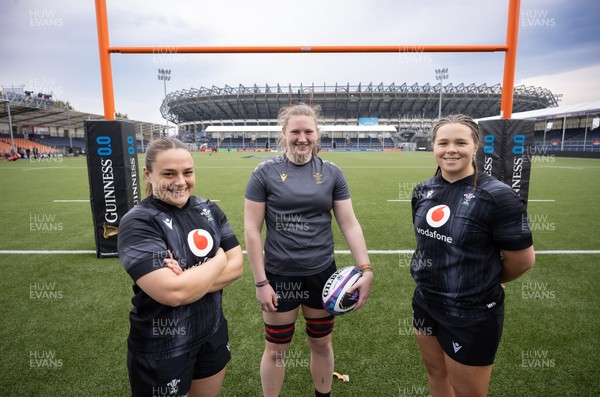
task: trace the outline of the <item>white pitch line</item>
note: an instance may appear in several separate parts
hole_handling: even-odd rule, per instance
[[[1,250],[0,254],[15,254],[20,255],[18,254],[31,255],[41,255],[58,254],[62,255],[71,254],[96,254],[96,251],[92,250]]]
[[[74,254],[96,254],[96,250],[0,250],[0,254],[33,255],[44,255],[57,254],[61,255]],[[536,251],[536,255],[584,255],[589,254],[596,255],[600,254],[600,250],[544,250],[540,251]],[[368,250],[369,254],[391,255],[402,254],[412,254],[415,250]],[[334,254],[343,255],[350,255],[352,251],[346,250],[336,250]],[[247,254],[245,250],[242,253]]]
[[[67,203],[84,202],[90,202],[90,200],[88,199],[86,200],[52,200],[52,202],[61,203]],[[210,200],[213,202],[220,202],[220,200]]]
[[[55,169],[59,169],[68,168],[65,166],[58,166],[54,167],[42,167],[24,168],[21,170],[25,171],[42,170]]]
[[[410,254],[414,253],[415,250],[368,250],[368,254],[381,254],[386,255],[405,254]],[[342,255],[350,255],[352,251],[348,250],[334,250],[335,254]]]
[[[527,200],[530,202],[556,202],[556,200],[547,199],[549,200],[547,200],[542,199],[538,200]],[[388,202],[409,202],[412,200],[385,200]]]
[[[539,251],[535,251],[535,254],[548,255],[556,255],[567,254],[565,255],[574,254],[600,254],[600,250],[543,250]]]
[[[600,254],[600,250],[543,250],[534,252],[537,254],[545,255],[576,254]],[[369,250],[368,253],[371,254],[381,254],[385,255],[400,254],[413,253],[415,250]],[[352,253],[348,250],[336,250],[334,254],[347,255]]]

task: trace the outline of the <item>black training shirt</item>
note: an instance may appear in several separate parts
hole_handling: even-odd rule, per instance
[[[411,273],[417,284],[415,299],[436,309],[441,313],[458,317],[478,318],[487,311],[503,303],[503,290],[500,284],[502,265],[500,250],[522,250],[532,245],[532,235],[528,224],[526,211],[522,201],[509,186],[484,173],[478,173],[476,189],[472,187],[473,175],[451,184],[438,175],[418,185],[413,192],[412,205],[413,220],[417,243],[417,247],[411,262]]]
[[[119,226],[118,247],[119,256],[125,269],[134,281],[146,274],[158,269],[165,267],[163,260],[169,257],[167,251],[171,252],[184,271],[194,266],[198,266],[214,257],[220,246],[226,251],[240,245],[224,214],[216,204],[202,198],[192,196],[184,207],[178,208],[165,203],[152,196],[147,198],[130,210],[124,217]],[[221,304],[221,291],[207,294],[197,302],[173,308],[156,302],[134,283],[133,307],[130,314],[131,325],[128,346],[132,352],[155,359],[164,359],[174,357],[198,347],[217,330],[223,318]]]

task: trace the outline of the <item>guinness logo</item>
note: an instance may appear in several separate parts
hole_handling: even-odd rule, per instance
[[[107,225],[106,223],[104,224],[103,225],[103,236],[105,239],[109,238],[118,234],[118,228],[117,226]]]

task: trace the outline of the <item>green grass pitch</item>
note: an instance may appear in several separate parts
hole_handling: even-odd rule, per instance
[[[15,254],[6,250],[95,250],[89,202],[57,202],[53,200],[89,200],[88,179],[85,158],[66,158],[59,161],[31,162],[0,162],[2,225],[0,232],[0,309],[2,352],[0,356],[0,396],[126,396],[129,392],[126,365],[126,342],[132,283],[117,259],[96,259],[94,254]],[[529,210],[536,250],[540,252],[534,269],[520,279],[506,285],[506,322],[490,385],[489,396],[597,396],[600,389],[600,254],[549,253],[558,250],[600,250],[600,218],[598,209],[600,194],[600,160],[545,157],[533,158]],[[373,291],[367,306],[358,312],[337,318],[334,338],[337,371],[350,376],[350,383],[334,379],[333,394],[337,396],[427,396],[426,376],[412,331],[410,301],[414,285],[409,272],[410,253],[382,254],[371,254],[375,275]],[[415,184],[431,175],[435,169],[432,153],[397,153],[365,152],[361,153],[322,153],[322,157],[341,166],[349,181],[354,207],[371,251],[412,250],[415,245],[408,200]],[[246,259],[244,277],[226,289],[223,300],[230,327],[232,358],[222,389],[222,396],[260,396],[259,363],[264,341],[261,314],[256,303],[249,264]],[[244,246],[242,218],[244,189],[250,174],[261,158],[245,158],[249,153],[221,153],[214,155],[195,153],[197,181],[196,194],[218,201]],[[282,396],[312,396],[313,392],[308,365],[309,356],[301,321],[290,351]],[[352,264],[351,255],[337,254],[338,267]],[[336,250],[348,249],[335,225]]]

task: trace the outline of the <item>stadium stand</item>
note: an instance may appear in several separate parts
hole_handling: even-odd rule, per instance
[[[535,121],[534,144],[538,152],[551,152],[555,153],[562,152],[589,152],[595,156],[600,153],[600,100],[578,104],[562,106],[517,113],[513,113],[512,118],[517,119],[530,119]],[[497,116],[479,119],[483,120],[500,118]]]
[[[445,93],[442,106],[442,114],[462,112],[479,119],[496,118],[500,107],[501,85],[452,85],[364,84],[352,85],[348,84],[330,85],[299,85],[217,87],[185,90],[169,93],[161,105],[162,116],[178,125],[181,139],[193,149],[212,148],[243,150],[276,149],[280,129],[277,125],[277,110],[290,102],[304,102],[320,106],[322,110],[322,128],[321,148],[329,150],[427,150],[430,132],[438,111],[438,95],[441,89]],[[0,107],[0,148],[11,147],[8,118],[8,106],[12,113],[13,137],[33,142],[18,141],[24,145],[40,144],[62,151],[85,151],[83,121],[99,119],[103,116],[55,108],[52,98],[25,95],[15,88],[7,89],[3,87],[2,96],[4,108]],[[600,151],[598,120],[600,116],[600,101],[559,108],[555,95],[543,88],[519,86],[515,90],[513,118],[533,118],[536,122],[535,145],[548,150]],[[152,137],[164,133],[164,125],[134,122],[139,136],[150,139],[137,140],[137,150],[142,153]],[[367,126],[381,129],[377,131],[364,130]],[[240,129],[228,132],[227,126]]]
[[[323,128],[330,126],[345,126],[345,132],[327,134],[325,130],[321,140],[321,148],[332,150],[392,150],[400,148],[428,147],[427,143],[431,128],[438,115],[438,96],[441,89],[445,94],[442,105],[442,114],[466,113],[473,117],[478,118],[499,114],[502,87],[498,84],[491,86],[470,84],[448,85],[368,84],[352,85],[348,84],[291,86],[290,85],[262,86],[214,87],[176,91],[167,95],[161,106],[161,115],[179,126],[182,136],[187,137],[196,135],[196,144],[201,144],[198,135],[215,133],[208,146],[248,150],[254,148],[265,148],[267,141],[270,148],[274,148],[273,136],[266,133],[277,126],[277,111],[285,104],[303,102],[321,107]],[[557,97],[545,88],[518,86],[515,90],[513,112],[557,107]],[[352,130],[352,126],[367,126],[394,127],[393,131],[373,133]],[[235,137],[231,138],[226,127],[238,127]]]
[[[184,90],[168,93],[161,106],[161,113],[163,117],[180,126],[192,126],[196,131],[203,130],[210,125],[272,125],[276,124],[278,110],[285,104],[303,102],[321,106],[325,124],[348,123],[358,124],[360,119],[377,119],[381,122],[396,123],[407,116],[417,115],[421,118],[431,120],[438,117],[438,96],[441,88],[446,95],[442,108],[444,114],[463,112],[477,118],[499,114],[502,87],[498,84],[491,86],[470,84],[426,85],[390,84],[364,84],[352,85],[348,83],[331,85],[302,85],[298,86],[286,85],[246,87],[242,85],[235,87],[227,86]],[[515,88],[514,112],[557,106],[556,98],[548,89],[519,86]]]
[[[32,150],[36,147],[40,153],[58,153],[59,151],[52,147],[34,142],[24,138],[14,138],[14,147],[18,149],[19,148]],[[2,137],[4,138],[0,138],[0,149],[3,153],[10,152],[12,146],[10,138],[6,138]]]
[[[31,139],[32,141],[52,147],[57,148],[64,149],[72,147],[79,149],[85,149],[86,143],[84,139],[80,138],[71,138],[46,136],[43,138],[36,137],[35,134]]]
[[[13,146],[18,147],[16,139],[25,139],[18,143],[24,147],[43,146],[49,152],[84,152],[86,145],[84,126],[86,120],[102,120],[104,116],[75,110],[66,102],[54,100],[50,94],[38,93],[26,90],[24,86],[10,87],[2,86],[0,93],[0,150],[8,145],[10,150]],[[149,123],[133,120],[126,120],[133,123],[137,137],[150,138],[154,135],[160,135],[165,133],[166,126],[162,124]],[[138,149],[141,153],[143,147],[147,146],[148,140],[144,139],[145,145],[139,140]]]

